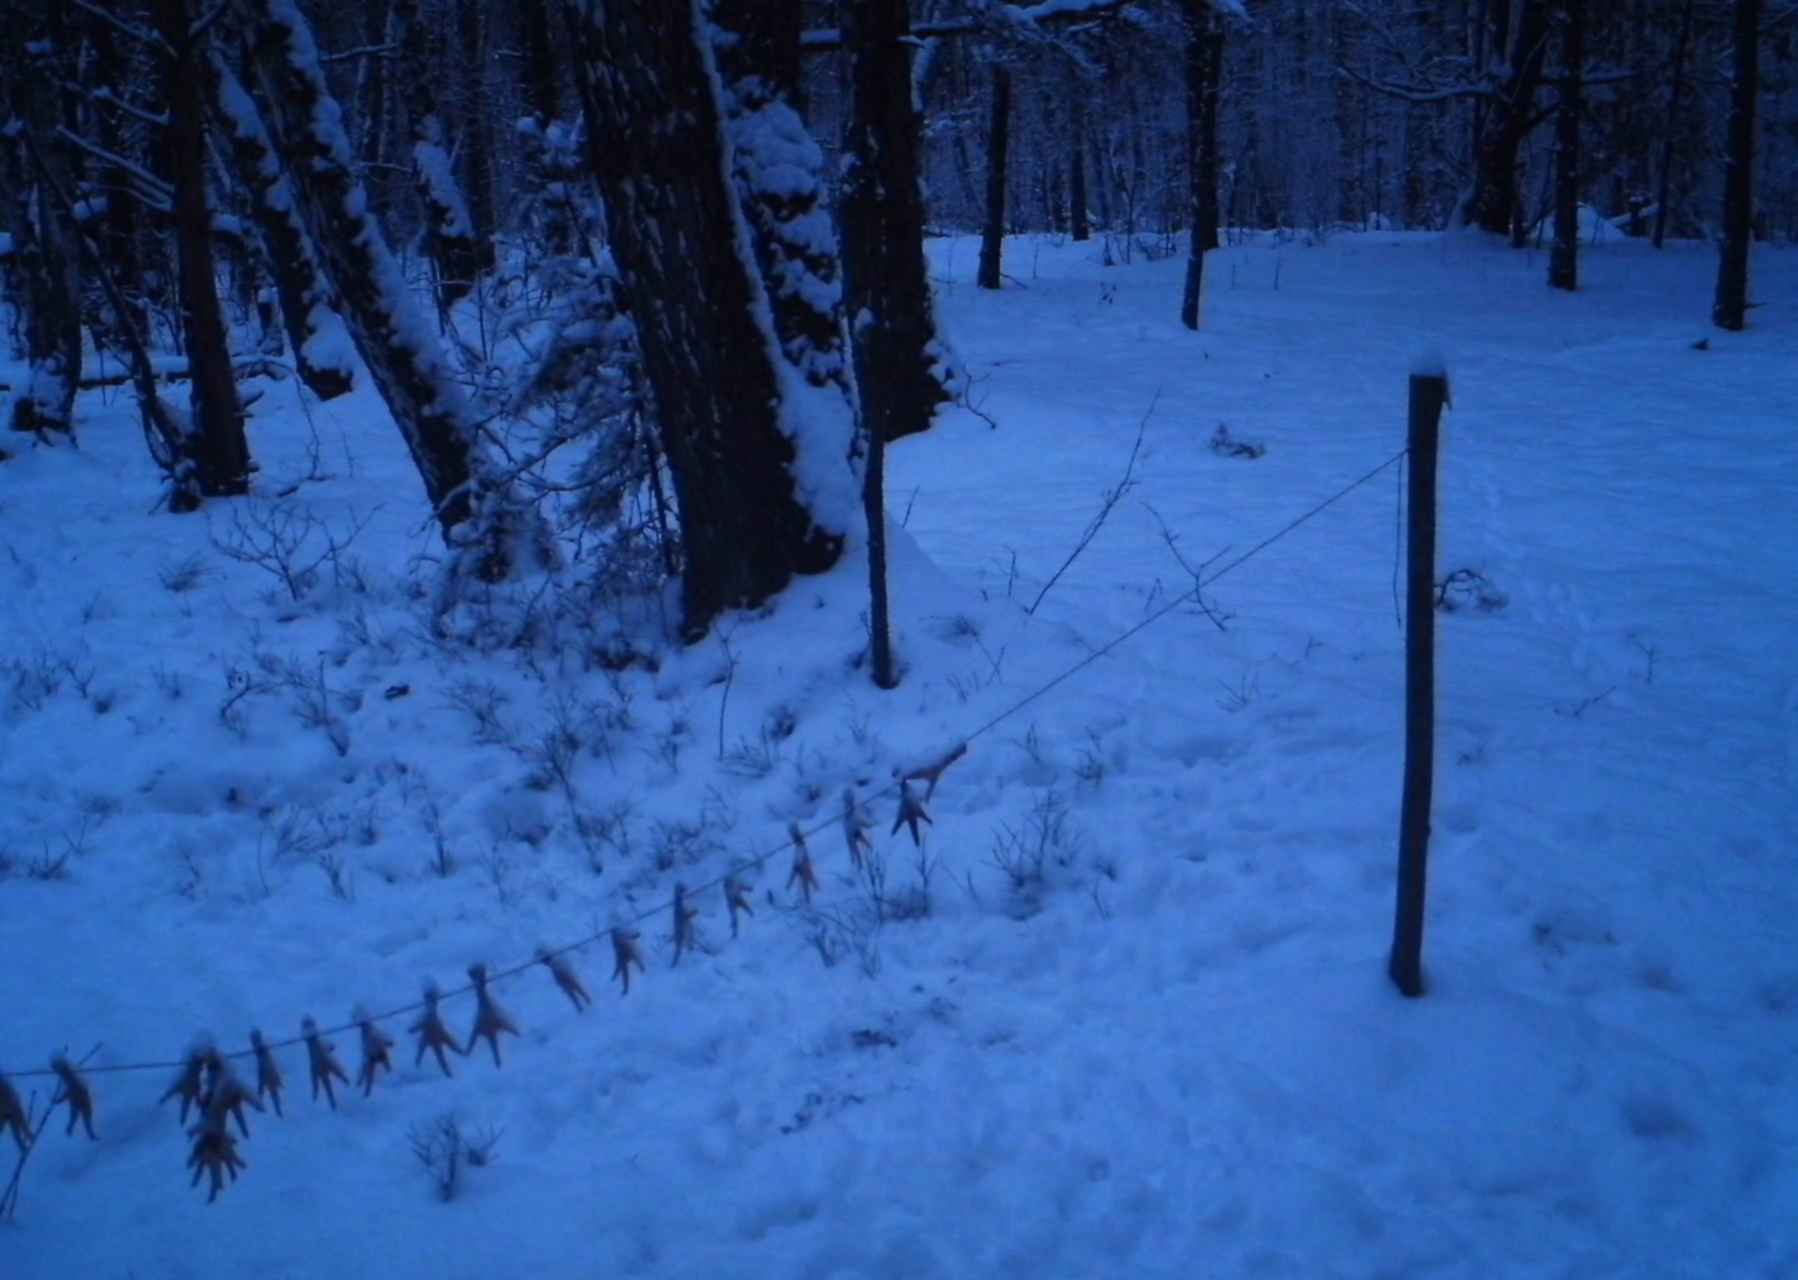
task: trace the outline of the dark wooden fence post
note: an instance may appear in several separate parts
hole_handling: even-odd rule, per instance
[[[1440,415],[1450,396],[1446,372],[1439,368],[1412,374],[1409,380],[1408,453],[1409,502],[1407,536],[1408,562],[1406,653],[1406,731],[1396,911],[1389,974],[1403,995],[1414,997],[1423,994],[1421,955],[1433,773],[1434,633],[1434,582],[1436,523],[1436,482]]]

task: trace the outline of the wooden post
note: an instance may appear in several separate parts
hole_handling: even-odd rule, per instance
[[[1408,457],[1409,502],[1407,536],[1408,562],[1406,653],[1406,731],[1396,912],[1388,974],[1407,998],[1423,994],[1421,955],[1433,774],[1434,628],[1434,577],[1436,518],[1436,481],[1440,415],[1449,398],[1447,374],[1439,364],[1431,370],[1413,373],[1409,380]]]

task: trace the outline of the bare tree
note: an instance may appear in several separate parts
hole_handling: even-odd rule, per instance
[[[1749,264],[1753,217],[1752,182],[1756,104],[1759,88],[1759,53],[1761,0],[1734,0],[1733,53],[1724,190],[1723,238],[1712,318],[1717,327],[1738,332],[1747,326]]]

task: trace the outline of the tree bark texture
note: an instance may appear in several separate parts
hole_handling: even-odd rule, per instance
[[[740,208],[727,174],[725,126],[696,9],[691,0],[566,0],[577,49],[577,78],[586,101],[593,168],[608,210],[613,249],[638,334],[680,515],[683,548],[683,634],[697,640],[724,608],[757,606],[787,585],[795,573],[822,572],[842,553],[842,532],[821,528],[796,489],[796,444],[782,429],[778,339],[756,317],[763,293],[752,256],[740,241]]]
[[[1733,35],[1733,60],[1724,188],[1723,235],[1713,313],[1714,324],[1728,331],[1745,329],[1748,306],[1748,275],[1753,213],[1752,182],[1756,101],[1759,88],[1759,34],[1761,0],[1735,0]]]
[[[1011,77],[1008,69],[1001,64],[993,66],[989,142],[988,146],[985,218],[978,267],[977,286],[988,289],[1000,289],[1003,240],[1006,228],[1006,196],[1011,87]]]
[[[845,39],[851,52],[851,111],[845,142],[846,164],[839,206],[846,299],[862,413],[871,439],[889,442],[927,429],[937,407],[951,398],[945,383],[953,377],[937,333],[923,247],[925,212],[919,169],[919,117],[913,92],[908,0],[868,0],[845,11]]]
[[[1562,78],[1556,118],[1554,239],[1548,269],[1548,286],[1573,292],[1578,286],[1578,263],[1580,167],[1580,139],[1585,32],[1585,0],[1560,0],[1562,29]]]
[[[338,106],[326,89],[312,35],[293,0],[241,0],[254,16],[254,51],[263,98],[271,105],[288,163],[288,174],[313,241],[333,281],[350,334],[406,442],[448,546],[472,556],[471,571],[488,580],[504,577],[511,568],[519,516],[480,452],[473,413],[445,364],[426,320],[412,300],[355,173]]]
[[[254,101],[215,49],[204,61],[203,70],[216,122],[229,147],[237,173],[247,191],[251,213],[266,248],[282,319],[300,379],[321,400],[330,400],[351,390],[354,377],[340,320],[332,307],[331,291],[298,208],[295,195]]]

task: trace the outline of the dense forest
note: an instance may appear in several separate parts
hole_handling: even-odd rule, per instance
[[[1751,244],[1798,239],[1798,5],[1765,0],[1055,0],[1025,6],[989,0],[377,1],[352,7],[301,0],[9,0],[0,72],[8,89],[0,173],[0,252],[15,355],[29,372],[9,394],[10,427],[46,443],[69,432],[76,386],[107,374],[133,387],[170,511],[248,491],[255,466],[243,432],[256,377],[295,376],[320,400],[344,393],[366,369],[407,442],[459,579],[498,579],[559,556],[554,528],[591,531],[625,581],[680,576],[687,634],[836,560],[852,525],[878,531],[884,443],[927,428],[935,406],[964,394],[952,342],[937,334],[920,246],[933,231],[981,230],[980,285],[1007,288],[1004,236],[1030,231],[1098,241],[1107,262],[1185,255],[1184,322],[1198,329],[1204,254],[1224,237],[1326,238],[1346,229],[1443,229],[1553,246],[1547,284],[1577,289],[1580,237],[1714,238],[1720,247],[1714,323],[1737,330],[1749,321]],[[876,618],[880,613],[880,537],[871,535]]]

